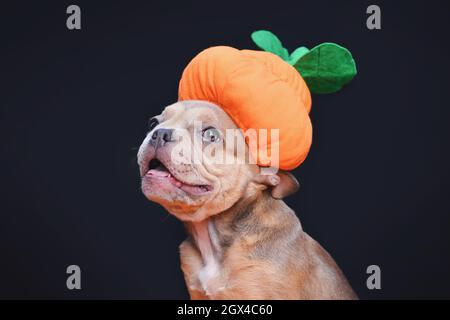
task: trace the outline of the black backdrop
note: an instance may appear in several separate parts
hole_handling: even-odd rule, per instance
[[[314,143],[308,159],[295,173],[302,185],[300,192],[286,200],[297,212],[305,229],[332,254],[361,298],[450,298],[449,172],[449,44],[448,39],[450,6],[448,1],[376,1],[382,11],[382,30],[372,32],[366,28],[366,9],[371,1],[221,1],[2,1],[0,12],[0,157],[0,298],[188,298],[179,266],[178,245],[185,238],[182,224],[157,205],[147,201],[140,192],[135,153],[146,131],[146,119],[177,99],[177,83],[183,68],[194,55],[208,46],[223,45],[255,49],[249,37],[252,31],[265,28],[274,31],[290,50],[302,44],[310,47],[325,41],[337,42],[349,48],[356,58],[359,74],[341,93],[313,97]],[[66,7],[74,2],[82,9],[82,31],[66,30]],[[383,289],[370,292],[366,287],[366,267],[371,264],[381,265]],[[66,290],[66,266],[76,264],[82,268],[82,291]]]

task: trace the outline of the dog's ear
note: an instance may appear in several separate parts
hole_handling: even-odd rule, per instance
[[[271,193],[272,197],[276,198],[277,199],[281,199],[290,195],[293,194],[299,190],[300,186],[299,182],[298,181],[295,177],[294,175],[289,172],[279,171],[277,174],[280,180],[279,184],[273,188]]]
[[[298,191],[300,186],[298,181],[290,172],[280,171],[276,172],[278,173],[270,174],[258,174],[254,179],[255,182],[263,184],[272,187],[271,194],[273,198],[277,199],[281,199],[290,195]]]

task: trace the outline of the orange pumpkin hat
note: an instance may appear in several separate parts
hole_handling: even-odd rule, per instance
[[[267,143],[258,142],[258,150],[264,149],[270,155],[271,142],[270,137],[270,130],[279,128],[279,159],[278,168],[285,170],[293,170],[305,160],[312,142],[312,127],[309,115],[311,107],[311,92],[324,93],[337,91],[356,74],[355,64],[348,50],[334,44],[326,43],[309,50],[303,47],[297,49],[290,55],[275,35],[266,31],[258,31],[251,35],[257,45],[269,52],[236,49],[224,46],[212,47],[201,52],[188,64],[183,73],[179,85],[179,100],[203,100],[211,102],[222,108],[232,119],[238,127],[244,131],[248,129],[265,129],[269,131]],[[266,162],[256,154],[257,163],[262,166],[274,165]],[[298,68],[306,72],[301,77]]]

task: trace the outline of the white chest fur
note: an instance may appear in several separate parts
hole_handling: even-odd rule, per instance
[[[217,259],[219,252],[214,249],[215,235],[212,229],[210,222],[201,222],[195,225],[195,232],[197,245],[201,253],[203,265],[197,272],[197,277],[200,285],[205,294],[211,297],[215,294],[224,289],[223,280],[223,276],[220,263]]]
[[[204,292],[209,296],[213,295],[224,288],[221,285],[220,268],[218,262],[212,257],[203,267],[203,268],[199,270],[198,275],[197,275],[201,286]]]

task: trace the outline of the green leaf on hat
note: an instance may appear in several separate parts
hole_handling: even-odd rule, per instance
[[[291,65],[301,74],[311,92],[320,94],[337,92],[346,84],[351,81],[357,73],[355,62],[350,52],[345,48],[334,43],[323,43],[309,50],[305,47],[299,47],[290,54],[286,48],[284,48],[278,37],[269,31],[263,30],[252,32],[251,38],[259,48],[272,53],[278,56]]]
[[[307,84],[312,93],[330,93],[338,91],[346,84],[353,79],[357,72],[355,62],[350,52],[345,48],[334,43],[324,43],[315,47],[308,52],[302,55],[293,65],[302,76]]]
[[[302,57],[310,51],[305,47],[300,47],[296,49],[290,54],[290,55],[287,61],[289,64],[293,65]]]
[[[252,32],[251,37],[253,41],[254,41],[256,45],[265,51],[271,52],[271,53],[275,54],[284,60],[288,60],[289,56],[288,50],[283,47],[281,42],[276,35],[269,31],[263,30]]]

